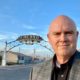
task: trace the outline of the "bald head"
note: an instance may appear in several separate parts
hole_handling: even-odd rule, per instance
[[[69,17],[64,15],[61,15],[59,16],[52,21],[50,25],[49,31],[51,31],[52,27],[57,27],[58,28],[60,26],[67,25],[65,26],[73,27],[76,31],[76,25],[74,21],[70,18]]]
[[[59,16],[55,19],[53,20],[50,26],[48,36],[49,43],[50,43],[56,54],[58,59],[64,58],[65,59],[71,58],[69,57],[71,56],[75,53],[76,49],[77,40],[78,34],[78,32],[77,32],[75,23],[72,19],[67,16],[62,15],[60,16]]]

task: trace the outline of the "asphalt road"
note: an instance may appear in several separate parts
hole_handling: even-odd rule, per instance
[[[32,68],[30,66],[20,65],[18,66],[11,66],[1,67],[0,65],[0,80],[29,80],[29,75]]]

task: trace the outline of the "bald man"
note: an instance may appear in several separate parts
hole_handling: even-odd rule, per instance
[[[80,52],[78,52],[76,48],[77,44],[78,35],[78,31],[77,31],[75,22],[70,18],[69,17],[64,15],[61,15],[59,16],[51,22],[49,29],[48,36],[47,34],[49,42],[53,49],[55,54],[54,54],[53,58],[45,62],[39,64],[33,67],[32,72],[31,70],[30,80],[80,80]]]

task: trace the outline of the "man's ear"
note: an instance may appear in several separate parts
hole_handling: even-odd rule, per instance
[[[49,34],[47,34],[47,37],[49,41]]]
[[[50,42],[50,37],[48,32],[47,36],[49,44]]]
[[[77,30],[77,38],[79,34],[79,33]]]

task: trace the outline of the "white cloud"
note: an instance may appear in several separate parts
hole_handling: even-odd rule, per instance
[[[80,30],[80,27],[78,25],[77,30]]]
[[[0,34],[0,40],[16,40],[16,37],[17,39],[19,35],[17,33],[9,32],[4,32]]]
[[[0,34],[0,40],[3,40],[8,38],[6,35]]]
[[[38,35],[38,33],[32,32],[27,33],[33,35]]]
[[[9,35],[12,37],[10,38],[16,40],[17,37],[18,39],[18,35],[14,33],[15,34]]]
[[[31,26],[29,25],[23,24],[23,28],[31,30],[37,29],[33,26]]]

